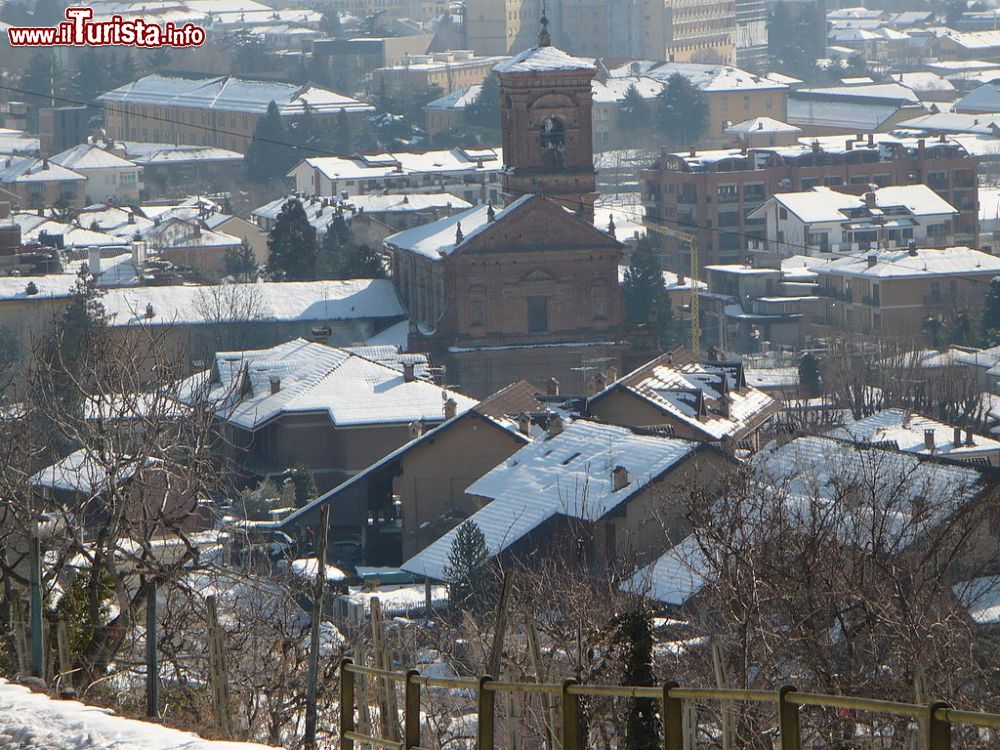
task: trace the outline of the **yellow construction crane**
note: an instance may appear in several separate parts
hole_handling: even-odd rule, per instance
[[[652,222],[647,218],[644,224],[647,229],[666,236],[688,243],[690,250],[690,271],[689,275],[692,288],[689,307],[691,319],[691,328],[690,347],[697,357],[700,353],[700,341],[701,337],[700,318],[699,283],[699,256],[697,236],[665,225]]]

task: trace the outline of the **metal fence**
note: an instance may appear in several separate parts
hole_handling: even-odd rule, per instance
[[[953,725],[965,725],[982,729],[1000,730],[1000,713],[960,710],[939,699],[923,705],[892,701],[798,691],[790,685],[775,691],[712,688],[685,688],[671,682],[656,687],[579,684],[571,678],[559,683],[512,682],[496,681],[487,675],[479,678],[439,678],[423,676],[417,671],[397,672],[358,665],[348,658],[341,662],[340,750],[354,750],[355,743],[393,750],[427,750],[421,746],[420,701],[422,687],[475,690],[478,704],[478,725],[476,743],[478,750],[494,750],[495,728],[495,697],[500,692],[559,694],[561,701],[561,723],[559,735],[561,750],[581,750],[585,744],[581,735],[581,697],[594,696],[653,699],[661,703],[662,750],[682,750],[684,746],[683,704],[685,700],[768,703],[774,706],[782,750],[801,750],[801,709],[808,706],[839,709],[909,718],[921,722],[925,750],[950,750]],[[357,732],[355,722],[355,678],[357,674],[403,686],[405,698],[402,741],[394,741]]]

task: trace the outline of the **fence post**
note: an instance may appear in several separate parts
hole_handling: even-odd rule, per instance
[[[679,683],[673,682],[663,684],[661,703],[663,750],[682,750],[684,737],[683,718],[683,703],[682,699],[672,697],[668,694],[671,689],[679,687]]]
[[[778,714],[780,733],[781,750],[800,750],[800,721],[799,706],[787,700],[787,695],[796,689],[792,686],[784,686],[778,690]]]
[[[580,700],[578,695],[569,692],[569,688],[578,682],[571,678],[563,681],[562,686],[562,750],[581,750],[581,744],[580,729],[581,725],[580,716]]]
[[[408,670],[404,685],[404,749],[408,750],[420,746],[420,684],[413,679],[419,675],[418,670]]]
[[[32,675],[44,681],[46,675],[45,668],[45,645],[43,611],[43,600],[41,580],[41,560],[40,541],[36,522],[33,528],[29,542],[29,603],[31,658],[31,669]]]
[[[341,660],[340,671],[340,744],[341,750],[353,750],[354,741],[346,735],[354,730],[355,674],[347,668],[354,662],[349,658],[345,658]]]
[[[146,714],[148,718],[159,719],[159,674],[157,654],[157,586],[154,578],[150,578],[147,582],[145,609],[146,629],[145,637],[146,665]]]
[[[928,718],[926,723],[927,733],[925,744],[925,750],[951,750],[951,722],[946,718],[938,718],[936,714],[938,710],[951,708],[949,704],[943,701],[938,700],[928,703]]]
[[[493,750],[495,739],[495,693],[486,686],[494,680],[490,675],[480,676],[478,688],[478,717],[477,740],[477,750]]]

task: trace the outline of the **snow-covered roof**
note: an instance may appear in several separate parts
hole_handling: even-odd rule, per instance
[[[397,177],[413,174],[425,174],[463,172],[496,172],[503,166],[502,153],[500,148],[470,149],[454,148],[449,150],[441,150],[416,153],[400,152],[355,155],[350,157],[331,156],[327,157],[311,157],[304,160],[290,172],[290,177],[303,165],[317,170],[330,180],[358,180]]]
[[[319,571],[319,560],[315,557],[303,558],[293,560],[290,565],[291,572],[296,576],[309,582],[315,582]],[[343,571],[327,562],[325,568],[325,580],[330,583],[342,582],[347,580],[347,576]]]
[[[440,110],[463,110],[470,105],[475,103],[478,99],[482,88],[482,84],[475,84],[465,89],[461,89],[452,92],[430,102],[424,106],[425,109]]]
[[[648,77],[665,84],[671,76],[678,74],[688,79],[694,87],[706,92],[742,91],[755,90],[787,90],[788,86],[783,82],[776,79],[762,76],[728,65],[643,61],[624,65],[609,72],[612,78],[631,77],[638,75]]]
[[[725,129],[726,134],[743,135],[751,135],[757,133],[798,133],[802,130],[797,127],[769,117],[759,117],[742,121]]]
[[[993,113],[1000,112],[1000,87],[991,83],[987,83],[975,89],[964,96],[954,104],[954,109],[959,112],[970,113]]]
[[[830,432],[830,436],[863,443],[886,444],[904,451],[929,456],[943,456],[961,460],[965,454],[978,454],[991,451],[1000,452],[1000,442],[991,438],[960,431],[961,440],[956,444],[954,426],[902,409],[888,409],[837,428]],[[927,448],[926,441],[927,432],[933,433],[933,447]]]
[[[994,625],[1000,623],[1000,576],[984,576],[957,584],[952,587],[953,592],[961,603],[966,607],[972,620],[979,625]]]
[[[799,372],[797,367],[754,367],[746,369],[746,378],[749,385],[764,390],[772,388],[793,388],[799,385]]]
[[[103,492],[108,486],[111,480],[118,482],[131,478],[139,468],[140,459],[123,455],[109,461],[85,448],[76,451],[33,475],[30,480],[31,486],[91,495]]]
[[[590,60],[574,57],[553,46],[540,46],[528,49],[494,66],[494,71],[505,74],[512,73],[523,73],[557,71],[589,71],[596,72],[596,65]]]
[[[921,104],[878,99],[864,99],[858,100],[842,97],[817,99],[813,98],[797,98],[789,95],[787,113],[787,118],[790,123],[814,127],[835,128],[847,133],[877,130],[904,106],[912,109],[915,114],[925,110]]]
[[[652,562],[637,569],[628,580],[622,584],[622,590],[649,598],[671,606],[682,606],[705,586],[712,571],[710,563],[706,558],[699,542],[694,536],[689,536]]]
[[[62,181],[85,181],[86,177],[72,170],[55,163],[47,159],[32,157],[8,157],[0,162],[0,183],[16,183]]]
[[[896,127],[901,130],[919,130],[929,132],[975,133],[987,135],[995,135],[1000,127],[1000,112],[994,112],[971,114],[966,114],[954,112],[940,112],[923,115],[900,122]]]
[[[49,158],[51,161],[64,167],[75,170],[136,168],[136,164],[108,151],[100,148],[93,144],[80,144]]]
[[[642,366],[613,383],[590,399],[592,403],[619,389],[625,390],[649,403],[662,412],[710,440],[737,439],[756,428],[778,409],[778,403],[766,393],[746,384],[742,362],[722,362],[702,363],[684,355],[668,353]]]
[[[36,137],[32,137],[21,131],[9,129],[0,129],[0,155],[17,154],[35,154],[39,152],[40,148],[40,139]]]
[[[301,115],[307,110],[317,115],[345,110],[352,112],[374,112],[373,106],[342,94],[310,84],[299,85],[283,82],[242,79],[232,76],[221,76],[205,78],[189,78],[152,74],[98,96],[98,100],[106,104],[113,103],[178,107],[259,114],[265,113],[271,101],[275,102],[281,115]]]
[[[355,279],[342,281],[260,282],[220,285],[145,286],[127,289],[109,290],[101,300],[111,319],[111,326],[209,324],[230,320],[232,315],[245,316],[245,320],[257,322],[292,321],[318,321],[401,317],[405,314],[390,280]],[[146,318],[147,305],[152,305],[153,318]]]
[[[244,157],[242,153],[213,146],[202,146],[190,144],[169,144],[148,142],[116,141],[115,143],[123,149],[127,158],[140,166],[160,166],[190,163],[217,162],[235,162],[242,161]]]
[[[937,276],[979,274],[991,276],[1000,273],[1000,257],[962,246],[943,249],[893,250],[874,251],[859,257],[850,257],[837,259],[816,268],[818,274],[838,274],[884,278],[895,278],[921,276]],[[874,265],[868,262],[869,256],[874,256]]]
[[[981,31],[959,32],[950,31],[946,36],[950,39],[958,46],[968,50],[990,50],[1000,46],[1000,30],[985,30]]]
[[[850,211],[865,208],[865,197],[844,193],[822,186],[818,186],[808,191],[773,194],[764,205],[749,214],[750,218],[760,218],[766,215],[768,205],[779,204],[800,219],[803,223],[840,222],[848,220]],[[885,186],[874,190],[876,205],[872,213],[880,216],[889,209],[902,210],[912,217],[923,217],[957,215],[958,211],[925,184]]]
[[[188,220],[173,216],[159,223],[147,228],[142,234],[152,247],[163,249],[186,248],[233,247],[241,245],[242,239],[223,232],[215,231],[202,227],[201,222],[196,219]]]
[[[397,233],[386,238],[385,242],[388,246],[416,253],[434,260],[439,260],[453,253],[492,223],[489,218],[490,210],[494,211],[494,221],[500,221],[536,196],[528,194],[518,198],[506,207],[498,211],[487,205],[481,205],[460,213],[440,219],[434,222]]]
[[[106,707],[90,706],[74,700],[56,700],[43,693],[33,692],[28,688],[0,679],[0,736],[8,747],[19,747],[102,750],[127,747],[131,750],[253,750],[269,750],[262,744],[203,740],[192,733],[166,727],[160,724],[119,717]]]
[[[639,436],[627,428],[578,420],[566,426],[561,433],[533,441],[472,484],[466,492],[470,495],[489,499],[488,504],[469,518],[483,531],[490,555],[498,555],[545,521],[560,515],[594,522],[619,507],[696,451],[698,443],[665,437]],[[449,552],[458,528],[450,531],[406,562],[402,569],[443,581]],[[620,466],[627,471],[628,483],[620,489],[614,490],[613,471]]]
[[[283,414],[296,413],[326,413],[334,426],[354,426],[389,423],[442,422],[446,398],[454,400],[458,414],[476,405],[474,400],[419,378],[408,381],[399,369],[354,354],[347,350],[297,339],[270,349],[216,354],[212,382],[207,398],[230,423],[247,430],[256,430]]]
[[[917,71],[892,74],[893,80],[917,92],[952,92],[956,90],[952,82],[935,73],[928,71]]]
[[[111,247],[124,247],[129,244],[127,239],[83,226],[78,226],[31,213],[18,212],[11,215],[10,220],[21,227],[23,242],[41,242],[44,234],[49,237],[62,237],[64,248]]]
[[[610,104],[621,103],[630,89],[634,86],[637,91],[642,98],[648,100],[656,98],[663,90],[666,84],[662,81],[645,76],[631,76],[627,77],[614,77],[603,80],[592,80],[592,98],[595,103],[606,103]]]

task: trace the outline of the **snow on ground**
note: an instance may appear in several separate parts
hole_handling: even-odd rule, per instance
[[[0,679],[0,746],[6,750],[265,750],[265,745],[203,740],[194,734],[117,716],[106,709],[86,705],[76,701],[53,700],[47,696]]]

